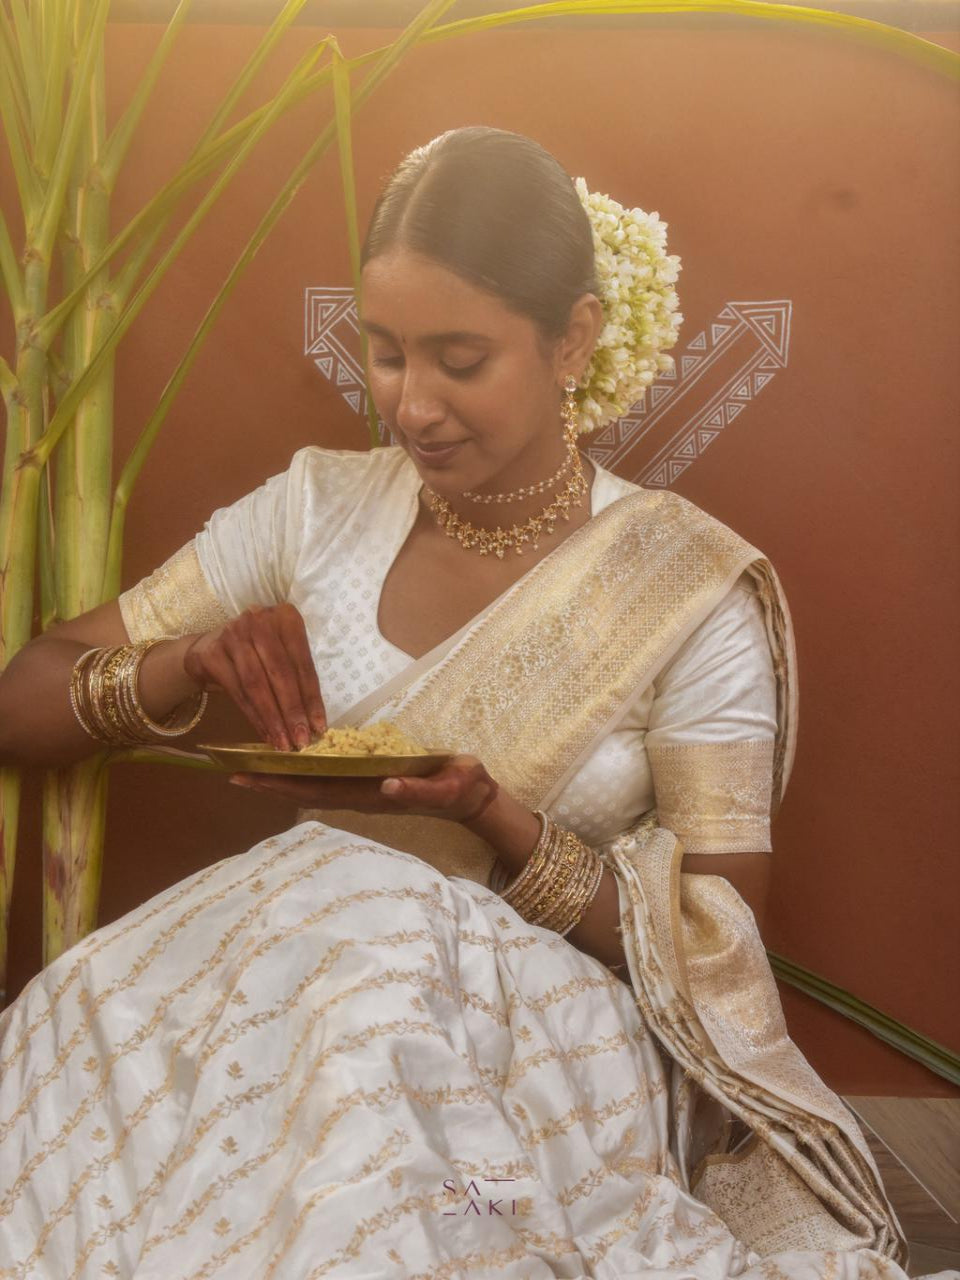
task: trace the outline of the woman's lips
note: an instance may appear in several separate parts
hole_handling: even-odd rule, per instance
[[[420,446],[410,440],[410,447],[416,459],[428,466],[438,466],[452,458],[464,442],[462,441],[454,442],[439,447],[435,446]]]

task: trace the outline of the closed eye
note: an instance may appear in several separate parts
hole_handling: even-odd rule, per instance
[[[485,362],[486,357],[481,357],[481,359],[469,365],[461,366],[456,366],[441,362],[441,366],[444,372],[455,379],[466,379],[478,372],[481,367]]]

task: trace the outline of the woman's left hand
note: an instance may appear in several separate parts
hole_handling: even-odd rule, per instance
[[[479,759],[470,755],[456,755],[436,772],[424,777],[411,776],[387,778],[294,777],[287,775],[243,773],[233,775],[230,781],[237,785],[264,792],[272,792],[294,801],[303,808],[325,808],[438,817],[460,822],[471,821],[484,811],[497,794],[498,786]]]

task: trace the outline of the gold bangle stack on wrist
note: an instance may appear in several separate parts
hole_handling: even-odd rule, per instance
[[[603,871],[603,862],[597,853],[581,841],[575,834],[556,825],[541,811],[536,811],[541,824],[541,835],[536,847],[519,875],[501,893],[502,898],[529,922],[555,931],[564,936],[572,930],[587,910],[599,887]]]
[[[206,708],[208,695],[203,689],[195,697],[177,707],[160,723],[153,720],[143,708],[139,694],[139,675],[142,662],[149,651],[167,637],[128,646],[92,648],[82,655],[74,665],[70,687],[70,702],[77,720],[88,736],[107,745],[139,745],[150,741],[153,735],[164,738],[183,736],[198,724]]]

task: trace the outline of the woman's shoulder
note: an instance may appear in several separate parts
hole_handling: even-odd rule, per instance
[[[737,541],[745,547],[752,545],[736,530],[714,515],[684,496],[665,488],[649,488],[624,478],[594,462],[597,473],[594,483],[594,514],[624,497],[630,500],[625,510],[635,509],[642,517],[651,516],[660,519],[670,518],[677,526],[690,532],[706,533],[727,541]]]
[[[344,504],[351,507],[368,497],[377,502],[386,492],[396,492],[415,470],[404,450],[398,446],[380,447],[365,450],[339,449],[310,445],[302,448],[294,454],[286,474],[288,495],[325,508]]]
[[[409,460],[404,450],[398,446],[386,446],[367,449],[339,449],[308,445],[298,450],[293,456],[290,470],[307,479],[319,480],[334,478],[348,482],[391,477],[403,469]]]

